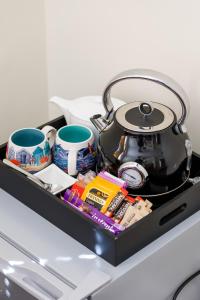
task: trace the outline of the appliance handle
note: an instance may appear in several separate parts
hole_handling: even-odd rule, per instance
[[[69,300],[81,300],[85,299],[90,296],[102,287],[111,281],[111,276],[99,270],[94,270],[92,271],[91,271],[71,294],[68,299]]]
[[[187,95],[180,85],[175,81],[171,78],[164,74],[153,70],[147,69],[135,69],[131,70],[128,70],[121,73],[120,73],[113,78],[106,87],[103,94],[103,104],[106,111],[106,116],[104,117],[108,120],[110,120],[111,119],[114,112],[114,108],[110,97],[111,89],[115,84],[121,81],[129,79],[140,79],[154,82],[158,84],[163,86],[171,91],[178,99],[181,105],[182,111],[182,112],[181,116],[177,122],[179,126],[183,125],[188,114],[187,109],[187,107],[189,111],[189,99]]]
[[[0,269],[6,277],[11,279],[26,291],[35,295],[40,299],[49,300],[58,300],[62,299],[63,293],[56,287],[35,272],[26,268],[22,267],[16,267],[18,266],[11,267],[7,262],[0,258]]]
[[[174,209],[163,216],[161,218],[159,222],[159,225],[162,226],[166,224],[172,220],[172,219],[177,217],[177,216],[183,212],[184,212],[187,207],[187,205],[188,204],[184,203],[175,208]]]

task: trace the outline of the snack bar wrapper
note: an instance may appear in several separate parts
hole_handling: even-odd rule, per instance
[[[73,194],[71,190],[67,189],[64,196],[64,202],[67,203],[79,211],[88,218],[92,220],[103,228],[110,231],[111,232],[116,235],[118,234],[125,229],[125,227],[119,224],[117,224],[111,219],[103,214],[97,209],[84,201],[77,196],[78,195]]]

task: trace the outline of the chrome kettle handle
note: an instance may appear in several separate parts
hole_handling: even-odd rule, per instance
[[[132,70],[128,70],[121,73],[115,76],[109,83],[105,89],[103,95],[103,104],[106,111],[106,115],[105,118],[109,120],[114,112],[114,108],[110,97],[111,88],[117,83],[124,80],[129,79],[141,79],[151,81],[159,84],[165,87],[170,90],[173,94],[175,94],[178,99],[180,103],[182,108],[182,112],[181,116],[177,122],[180,126],[183,124],[187,116],[187,113],[186,102],[189,106],[189,100],[187,95],[180,85],[171,78],[164,74],[153,70],[145,69],[134,69]]]

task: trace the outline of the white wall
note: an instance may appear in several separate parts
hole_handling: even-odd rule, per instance
[[[48,119],[47,98],[46,57],[45,32],[44,1],[40,0],[0,0],[0,143],[6,140],[11,132],[17,128],[33,126],[37,126]]]
[[[200,138],[197,130],[199,117],[200,105],[200,37],[199,33],[200,23],[199,13],[200,9],[200,2],[196,0],[171,0],[165,1],[155,0],[151,1],[147,0],[72,0],[46,0],[47,26],[48,70],[48,84],[49,96],[58,95],[67,98],[72,98],[85,95],[101,94],[106,83],[117,73],[124,70],[138,67],[155,69],[164,72],[178,81],[189,95],[191,103],[191,112],[187,123],[193,142],[195,150],[200,152]],[[135,99],[158,99],[175,101],[162,89],[142,83],[130,82],[114,90],[114,95],[128,100]],[[50,107],[50,117],[57,115],[58,111]]]
[[[184,88],[189,95],[191,103],[191,112],[187,123],[193,142],[195,150],[200,152],[200,139],[196,129],[199,116],[200,104],[199,100],[200,92],[200,39],[199,35],[200,21],[199,15],[200,5],[199,0],[170,0],[166,1],[130,0],[72,0],[46,0],[44,5],[44,0],[0,0],[0,126],[0,142],[5,141],[12,130],[26,126],[36,126],[48,119],[47,108],[47,74],[48,76],[48,97],[55,95],[71,98],[87,95],[102,94],[105,85],[114,75],[123,70],[137,67],[157,69],[175,78]],[[133,99],[170,100],[175,102],[171,95],[160,88],[147,84],[132,81],[121,85],[113,90],[113,95],[120,97],[129,101]],[[50,111],[50,119],[59,113],[52,105]],[[45,30],[45,12],[46,14],[46,33]],[[46,55],[47,53],[48,68],[46,64]]]

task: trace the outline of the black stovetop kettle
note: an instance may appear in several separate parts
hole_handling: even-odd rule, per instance
[[[152,70],[138,69],[123,72],[114,77],[106,87],[103,96],[103,104],[106,111],[106,116],[94,115],[91,119],[92,122],[99,131],[98,154],[98,168],[106,170],[126,181],[129,189],[133,195],[149,196],[150,197],[164,195],[176,190],[184,185],[189,178],[191,164],[192,150],[192,146],[184,124],[188,111],[188,98],[182,87],[172,79],[164,74]],[[182,113],[179,119],[175,112],[169,107],[158,102],[152,102],[146,101],[142,102],[136,101],[126,104],[114,111],[110,96],[111,89],[116,83],[130,79],[138,79],[150,81],[163,86],[171,91],[177,98],[181,105]]]

